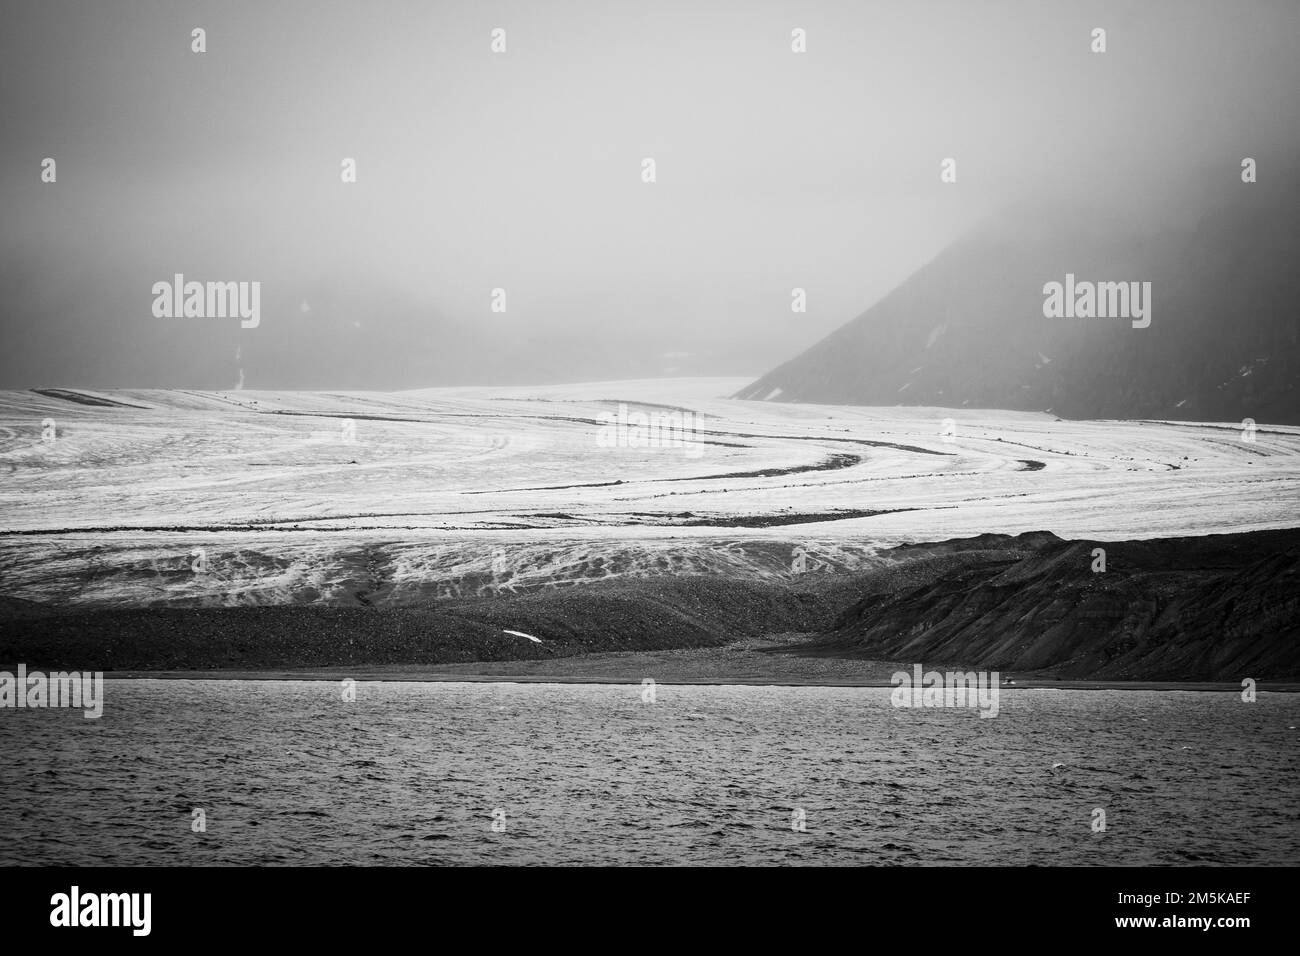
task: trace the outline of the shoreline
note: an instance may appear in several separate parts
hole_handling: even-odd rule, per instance
[[[710,647],[601,651],[559,656],[449,662],[354,662],[342,664],[264,666],[75,668],[103,672],[104,680],[288,681],[338,682],[348,678],[360,682],[474,683],[641,686],[647,678],[662,686],[732,686],[894,688],[893,676],[901,671],[910,674],[918,662],[928,671],[998,672],[1000,691],[1039,690],[1143,690],[1241,693],[1245,674],[1232,680],[1062,677],[1049,668],[1022,671],[980,666],[964,662],[877,659],[801,653],[809,648],[808,635],[790,634],[738,640]],[[1300,680],[1255,678],[1257,692],[1300,693]],[[28,670],[63,670],[28,660]],[[0,663],[0,670],[17,665]]]
[[[730,686],[890,688],[897,686],[885,679],[802,679],[795,677],[697,677],[675,676],[662,679],[645,674],[601,675],[449,673],[399,667],[363,667],[353,668],[285,669],[252,670],[144,671],[104,672],[104,680],[153,680],[334,682],[350,678],[360,683],[473,683],[640,686],[648,676],[659,686]],[[1227,682],[1181,681],[1097,681],[1024,678],[1011,685],[999,685],[999,692],[1046,689],[1094,691],[1117,690],[1240,693],[1241,685]],[[1261,681],[1255,686],[1258,693],[1300,693],[1300,682]]]

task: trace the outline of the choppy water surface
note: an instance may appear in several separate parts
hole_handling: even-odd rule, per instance
[[[347,704],[336,682],[111,681],[102,719],[85,720],[78,711],[0,710],[0,862],[64,864],[530,864],[952,864],[1300,863],[1300,696],[1264,693],[1251,705],[1228,693],[1026,690],[1003,692],[1000,716],[981,720],[973,710],[895,710],[887,689],[659,686],[654,704],[641,702],[641,686],[363,682]],[[206,833],[191,831],[193,809],[205,810]],[[1106,810],[1106,832],[1091,831],[1096,807]],[[803,809],[806,832],[791,827],[796,809]],[[504,811],[504,832],[491,829],[497,809]]]

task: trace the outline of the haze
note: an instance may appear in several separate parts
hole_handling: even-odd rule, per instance
[[[1300,6],[1293,3],[967,3],[587,2],[4,3],[0,50],[0,290],[4,328],[0,386],[350,388],[539,383],[654,376],[762,374],[860,313],[968,229],[1013,207],[1112,208],[1152,229],[1192,208],[1206,179],[1233,176],[1242,156],[1258,158],[1261,179],[1294,159],[1300,115]],[[236,320],[154,318],[150,286],[178,272],[190,279],[262,282],[261,326],[242,330]],[[1090,52],[1091,28],[1107,29],[1107,53]],[[939,182],[944,157],[957,158],[957,183]],[[807,289],[808,312],[791,313],[792,288]],[[356,158],[357,183],[340,182],[343,158]],[[207,53],[191,53],[192,28],[206,29]],[[807,30],[807,53],[791,52],[792,29]],[[57,183],[41,182],[43,158],[57,160]],[[490,311],[492,289],[507,290],[507,312]],[[491,30],[506,29],[506,53],[491,52]],[[641,182],[641,161],[655,159],[657,182]]]

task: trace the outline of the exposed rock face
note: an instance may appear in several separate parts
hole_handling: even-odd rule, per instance
[[[1300,532],[1287,531],[1136,542],[1068,542],[1044,534],[1005,539],[1001,547],[957,550],[922,559],[909,580],[858,601],[818,643],[819,652],[876,659],[948,663],[1008,671],[1048,670],[1062,678],[1192,680],[1282,679],[1300,675]],[[1092,572],[1094,548],[1105,548],[1106,571]]]

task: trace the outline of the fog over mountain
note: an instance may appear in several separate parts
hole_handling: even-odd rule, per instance
[[[1020,261],[1038,219],[1006,210],[1121,203],[1146,229],[1164,229],[1209,172],[1232,179],[1243,155],[1258,158],[1262,193],[1297,152],[1300,7],[1290,2],[1249,5],[1161,0],[1121,6],[1029,0],[788,4],[673,0],[648,6],[592,0],[567,3],[344,2],[97,4],[6,3],[0,42],[0,313],[0,387],[377,388],[534,384],[663,376],[757,376],[818,342],[987,221],[1009,232],[1008,259],[982,240],[959,284],[1004,282],[1007,309],[1073,264],[1080,274],[1094,266],[1075,248]],[[261,282],[261,324],[153,315],[151,287],[180,273],[188,280]],[[1096,266],[1131,263],[1124,236],[1105,237]],[[958,342],[956,325],[922,313],[904,335],[924,339],[943,323]],[[1149,347],[1175,306],[1162,282]],[[1002,394],[990,381],[961,398],[984,402]],[[940,181],[943,159],[957,160],[956,182]],[[1107,52],[1091,51],[1093,29],[1107,30]],[[794,288],[806,290],[807,312],[790,310]],[[191,50],[193,28],[206,29],[206,52]],[[490,309],[496,288],[509,295],[505,313]],[[42,181],[43,160],[57,162],[57,182]],[[658,163],[655,182],[641,180],[644,159]],[[495,28],[506,31],[505,53],[491,50]],[[341,179],[346,158],[356,160],[356,182]],[[806,52],[792,51],[793,30],[806,35]]]
[[[1226,167],[1157,228],[1130,210],[1039,205],[1000,216],[953,244],[862,315],[738,393],[741,398],[872,405],[920,405],[1048,411],[1070,418],[1150,418],[1300,423],[1300,184],[1300,161],[1273,171],[1267,182],[1243,183],[1235,169]],[[1048,283],[1066,283],[1069,275],[1075,283],[1149,282],[1149,313],[1141,317],[1045,315]]]

